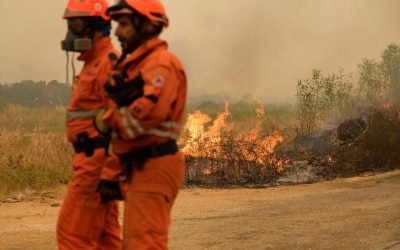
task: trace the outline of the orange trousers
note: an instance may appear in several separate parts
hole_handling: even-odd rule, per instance
[[[123,250],[168,249],[168,233],[170,222],[171,210],[179,189],[182,187],[184,178],[184,157],[182,153],[178,153],[171,155],[149,159],[142,170],[135,169],[131,175],[129,180],[124,184],[125,198],[124,220],[123,231]]]
[[[118,220],[118,202],[101,203],[99,194],[95,191],[100,179],[102,168],[106,160],[105,149],[96,149],[93,157],[88,157],[83,153],[75,154],[73,158],[73,175],[68,185],[68,190],[59,214],[57,225],[57,237],[58,249],[63,250],[89,250],[100,249],[109,250],[122,248],[122,243],[120,235],[120,226]]]

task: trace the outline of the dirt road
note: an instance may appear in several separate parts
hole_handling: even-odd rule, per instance
[[[182,250],[195,249],[391,249],[400,249],[400,170],[389,173],[372,176],[335,180],[330,182],[293,186],[285,186],[263,189],[242,189],[220,190],[191,189],[182,191],[176,204],[173,216],[174,220],[171,230],[170,248]],[[55,249],[54,227],[59,206],[54,206],[61,201],[55,198],[26,202],[0,204],[0,249]]]

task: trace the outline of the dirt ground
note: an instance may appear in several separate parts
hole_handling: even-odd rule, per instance
[[[400,249],[400,170],[388,173],[347,179],[339,179],[329,182],[291,186],[283,186],[261,189],[188,189],[181,192],[174,209],[170,238],[170,249],[186,250],[191,249],[392,249]],[[0,203],[0,249],[55,249],[55,223],[61,198],[44,196],[31,201],[12,203]]]

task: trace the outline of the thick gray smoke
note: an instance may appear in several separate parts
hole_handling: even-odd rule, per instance
[[[396,0],[222,0],[215,1],[208,0],[164,0],[172,24],[163,37],[170,41],[171,49],[181,57],[187,70],[191,94],[224,92],[236,96],[240,96],[247,92],[273,100],[290,100],[294,98],[297,80],[310,77],[312,68],[322,69],[325,73],[334,72],[343,67],[347,72],[355,72],[357,63],[364,57],[371,58],[378,58],[381,51],[390,43],[398,43],[400,36],[398,25],[400,21],[400,1]],[[53,79],[65,81],[65,56],[60,49],[59,41],[64,38],[66,26],[61,19],[65,2],[50,0],[34,1],[14,0],[0,2],[0,23],[1,39],[0,82],[13,82],[27,79],[48,81]]]

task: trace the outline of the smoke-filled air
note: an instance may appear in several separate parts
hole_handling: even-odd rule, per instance
[[[348,73],[357,71],[357,65],[364,58],[377,58],[385,47],[400,40],[400,33],[398,29],[400,2],[396,0],[252,0],[225,0],[211,1],[191,0],[179,1],[165,0],[165,4],[171,20],[171,25],[163,35],[170,43],[170,47],[182,59],[187,70],[190,95],[209,94],[227,94],[234,97],[249,93],[270,101],[294,101],[297,81],[309,77],[313,68],[321,69],[325,73],[335,72],[342,68]],[[39,1],[14,0],[0,2],[0,30],[3,34],[0,40],[1,55],[0,66],[0,82],[7,83],[18,82],[24,80],[65,81],[65,55],[60,48],[60,41],[65,37],[66,25],[62,18],[64,1],[45,0]]]

